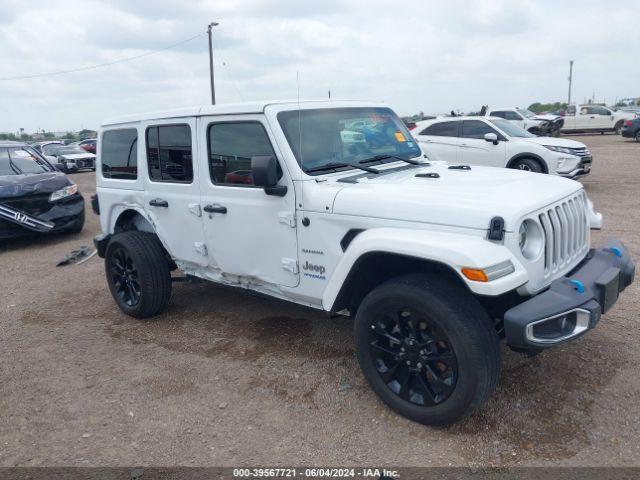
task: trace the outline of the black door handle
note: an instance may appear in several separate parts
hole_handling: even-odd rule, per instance
[[[204,206],[203,210],[208,213],[217,213],[226,214],[227,212],[227,208],[223,206],[219,205],[208,205]]]
[[[158,207],[162,207],[167,208],[169,205],[167,201],[160,199],[156,198],[149,201],[149,205],[151,206]]]

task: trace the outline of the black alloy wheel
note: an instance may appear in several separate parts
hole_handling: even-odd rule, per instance
[[[134,307],[140,302],[141,290],[138,275],[138,271],[130,255],[124,248],[118,247],[113,250],[107,260],[108,262],[107,268],[116,294],[120,301],[130,307]]]
[[[456,355],[446,334],[432,321],[406,307],[397,311],[384,312],[371,326],[370,339],[370,353],[377,371],[384,382],[391,391],[402,399],[420,406],[431,406],[439,404],[448,398],[455,388],[458,375],[458,367]]]

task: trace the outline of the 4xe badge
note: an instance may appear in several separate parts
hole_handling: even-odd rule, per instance
[[[309,277],[322,280],[326,280],[324,274],[326,271],[325,267],[321,265],[315,265],[310,263],[306,261],[302,268],[305,272],[304,275]]]

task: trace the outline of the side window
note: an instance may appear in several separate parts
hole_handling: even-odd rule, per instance
[[[575,115],[576,113],[576,106],[574,105],[569,105],[566,110],[565,115]]]
[[[514,120],[518,121],[522,120],[522,118],[517,112],[511,111],[506,111],[505,113],[505,117],[503,117],[507,120]]]
[[[101,155],[102,175],[105,178],[133,180],[137,179],[137,130],[132,128],[127,129],[109,130],[104,132],[102,136],[102,151]]]
[[[152,181],[176,183],[191,183],[193,179],[193,165],[191,131],[189,125],[179,124],[181,125],[164,125],[148,127],[146,133],[146,146],[149,176]]]
[[[271,143],[262,124],[258,122],[245,122],[211,123],[207,129],[208,145],[208,160],[210,176],[213,183],[226,185],[249,186],[253,185],[253,180],[251,172],[251,157],[256,156],[275,156]]]
[[[462,123],[462,137],[466,138],[479,139],[484,139],[484,135],[488,133],[494,133],[500,137],[500,135],[495,130],[485,123],[481,121],[475,120],[464,120]]]
[[[435,123],[431,125],[418,134],[421,135],[442,136],[447,137],[458,137],[458,126],[460,122],[456,121],[447,121],[443,122]]]
[[[501,118],[506,119],[506,116],[507,112],[503,111],[492,111],[490,114],[490,116],[497,117]]]

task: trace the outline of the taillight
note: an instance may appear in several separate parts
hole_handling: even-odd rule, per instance
[[[633,122],[632,120],[626,120],[624,123],[625,126],[631,126]]]

